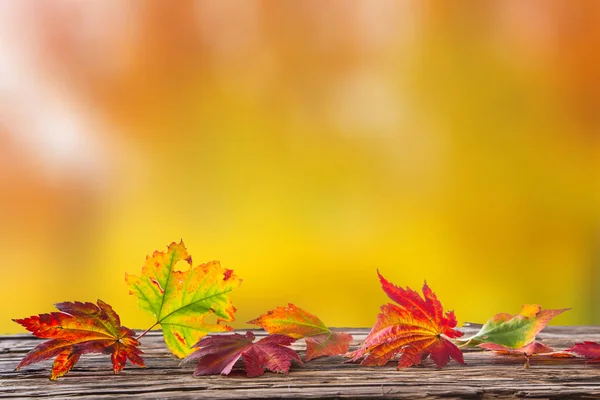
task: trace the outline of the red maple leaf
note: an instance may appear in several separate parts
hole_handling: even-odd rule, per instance
[[[185,359],[198,361],[193,376],[217,374],[228,375],[231,371],[234,365],[241,357],[248,377],[255,377],[264,374],[264,369],[280,373],[288,373],[292,360],[302,363],[296,352],[286,346],[292,344],[296,339],[283,335],[270,335],[254,343],[255,335],[248,330],[245,335],[238,334],[222,335],[210,335],[203,338],[193,347],[198,349]]]
[[[444,313],[442,305],[430,288],[425,283],[423,287],[423,298],[416,292],[409,288],[404,289],[396,286],[387,281],[382,275],[378,273],[383,290],[396,304],[388,304],[382,306],[375,325],[359,349],[346,355],[353,361],[363,358],[361,365],[384,365],[394,357],[400,354],[398,369],[416,365],[429,356],[440,369],[452,358],[464,365],[464,360],[461,350],[448,339],[462,336],[462,332],[455,330],[457,322],[453,312]]]
[[[586,363],[600,363],[600,344],[593,342],[589,341],[585,341],[581,343],[577,343],[573,346],[565,350],[565,351],[574,353],[589,359]]]
[[[53,365],[50,379],[55,379],[66,374],[77,362],[82,354],[91,353],[102,353],[111,355],[114,374],[124,369],[127,358],[133,363],[141,366],[145,366],[141,357],[142,351],[138,349],[139,343],[134,337],[135,333],[131,330],[120,325],[120,318],[110,305],[98,299],[97,305],[93,303],[69,302],[58,303],[54,306],[61,312],[55,312],[14,320],[38,337],[51,339],[38,345],[27,354],[16,368],[17,370],[24,366],[42,361],[56,356]]]

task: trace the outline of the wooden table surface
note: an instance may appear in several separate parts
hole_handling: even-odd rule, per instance
[[[445,368],[439,371],[429,359],[421,366],[397,371],[395,362],[383,367],[363,367],[357,364],[345,364],[342,357],[325,357],[308,362],[303,366],[293,365],[289,375],[266,373],[261,377],[250,379],[240,370],[235,370],[228,376],[192,377],[193,365],[179,365],[181,361],[170,355],[163,342],[160,334],[153,332],[141,340],[147,368],[139,368],[130,364],[118,375],[112,375],[110,357],[103,355],[85,355],[68,375],[55,381],[49,381],[51,361],[35,364],[14,372],[19,360],[40,341],[29,335],[0,336],[0,398],[117,398],[128,397],[141,399],[158,398],[170,399],[205,398],[209,399],[297,397],[308,398],[360,398],[377,397],[418,399],[423,398],[562,398],[600,398],[600,365],[585,365],[583,359],[563,359],[537,358],[532,360],[530,369],[523,369],[524,359],[520,357],[500,356],[489,352],[469,351],[465,353],[466,366],[452,362]],[[563,348],[584,340],[600,341],[600,327],[580,326],[576,327],[548,327],[539,335],[539,339],[556,348]],[[354,335],[353,350],[365,337],[369,329],[341,329]],[[301,340],[294,344],[295,349],[303,353],[305,343]],[[473,328],[462,328],[467,334],[475,332]],[[258,337],[264,335],[264,331],[255,331]]]

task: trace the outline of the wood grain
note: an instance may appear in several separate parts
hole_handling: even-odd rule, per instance
[[[69,374],[57,381],[49,381],[51,361],[29,366],[19,371],[13,371],[20,359],[40,341],[28,335],[0,336],[0,398],[115,398],[124,397],[142,399],[156,398],[173,399],[226,399],[239,398],[248,399],[292,397],[303,398],[404,398],[408,399],[467,398],[493,399],[498,398],[600,398],[600,366],[585,365],[583,359],[565,359],[535,358],[530,369],[523,369],[524,359],[520,357],[500,356],[488,352],[470,351],[465,353],[466,366],[453,362],[440,371],[428,360],[421,366],[397,371],[393,362],[384,367],[367,367],[343,363],[343,357],[327,357],[314,360],[302,366],[294,365],[289,375],[267,373],[260,378],[247,379],[241,370],[236,370],[229,376],[212,376],[196,378],[192,376],[193,365],[183,365],[168,352],[159,333],[152,332],[141,340],[148,368],[133,367],[129,364],[123,372],[116,376],[112,374],[109,357],[101,355],[85,355]],[[583,340],[600,341],[600,327],[581,326],[577,327],[548,327],[538,338],[556,348],[564,348]],[[355,336],[351,349],[356,348],[368,333],[368,329],[340,329]],[[305,347],[303,341],[297,341],[294,348],[302,353]],[[461,329],[468,334],[474,332],[473,326]],[[264,331],[254,331],[258,337],[264,336]]]

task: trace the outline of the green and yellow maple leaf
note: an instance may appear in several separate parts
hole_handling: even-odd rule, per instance
[[[139,307],[156,317],[155,326],[160,324],[164,334],[164,339],[171,352],[179,357],[184,357],[192,352],[191,347],[209,332],[220,332],[233,330],[224,323],[233,321],[236,309],[227,295],[241,284],[241,279],[234,274],[232,270],[223,268],[217,260],[193,267],[192,260],[182,240],[180,243],[171,242],[166,252],[155,251],[152,255],[147,257],[140,276],[126,274],[126,280],[131,294],[137,296]],[[191,266],[187,271],[175,270],[175,265],[182,260]],[[217,317],[216,323],[208,323],[205,318],[211,314]]]
[[[473,336],[462,340],[471,344],[486,343],[493,343],[504,346],[511,349],[521,348],[531,343],[535,340],[535,336],[547,325],[552,318],[570,309],[554,309],[542,310],[541,306],[534,304],[525,304],[519,314],[513,315],[506,313],[499,313],[486,322],[480,330]]]

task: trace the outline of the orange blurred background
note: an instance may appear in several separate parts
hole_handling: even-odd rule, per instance
[[[95,301],[98,297],[113,305],[127,326],[143,329],[152,323],[125,288],[124,272],[139,273],[146,254],[183,238],[196,262],[218,259],[245,279],[233,296],[238,311],[235,328],[271,308],[291,302],[314,313],[331,326],[371,326],[385,298],[376,279],[376,268],[394,283],[419,288],[425,278],[448,309],[454,309],[460,321],[483,321],[497,312],[517,312],[523,303],[540,303],[546,308],[574,307],[554,322],[561,324],[600,323],[600,1],[527,0],[477,1],[369,0],[344,1],[234,0],[166,1],[119,0],[59,1],[6,0],[0,3],[0,248],[2,259],[0,332],[21,332],[10,319],[50,311],[54,302],[69,300]]]

